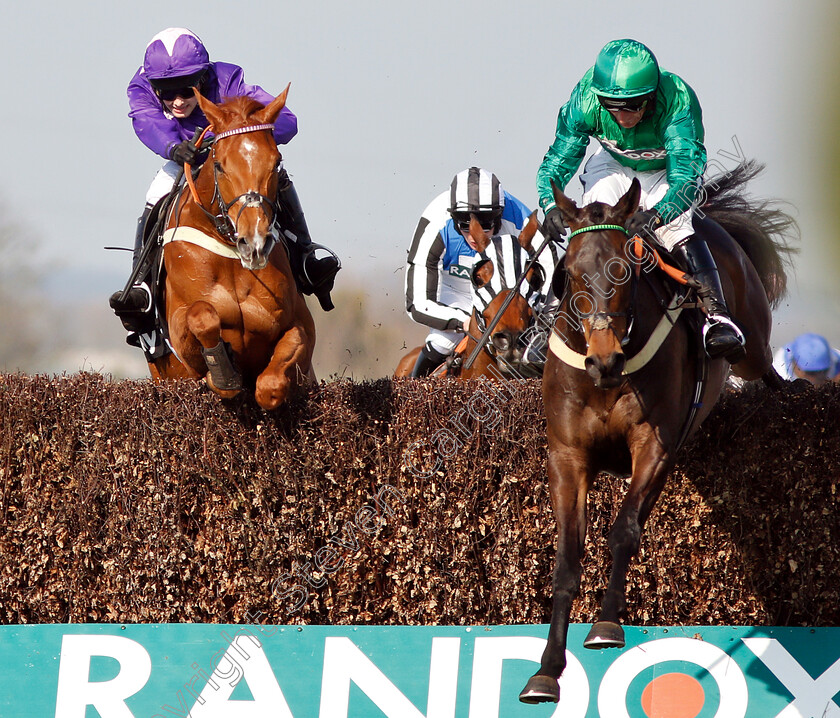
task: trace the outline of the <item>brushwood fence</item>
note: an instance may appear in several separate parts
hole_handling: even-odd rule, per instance
[[[263,622],[337,624],[493,624],[546,622],[550,614],[549,593],[555,531],[545,484],[545,425],[538,381],[502,391],[480,383],[392,381],[327,383],[269,415],[247,400],[226,404],[195,383],[110,382],[95,373],[53,377],[0,375],[0,622],[244,622],[258,610]],[[839,625],[840,616],[840,385],[798,394],[776,394],[760,388],[728,393],[685,449],[650,521],[627,584],[630,624]],[[574,609],[574,621],[593,621],[609,565],[606,535],[623,493],[623,479],[600,475],[590,497],[583,594]]]

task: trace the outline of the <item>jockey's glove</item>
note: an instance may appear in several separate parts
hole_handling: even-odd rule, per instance
[[[193,146],[189,140],[184,140],[180,144],[174,145],[170,151],[170,158],[180,165],[188,164],[193,165],[198,157],[199,151]]]
[[[560,243],[565,242],[565,233],[568,228],[562,217],[562,214],[559,208],[555,206],[550,209],[545,215],[545,219],[543,225],[544,230],[546,231],[550,240]]]
[[[655,209],[636,211],[627,222],[625,227],[630,237],[638,235],[643,237],[647,234],[653,234],[654,230],[660,227],[664,224],[663,219]]]

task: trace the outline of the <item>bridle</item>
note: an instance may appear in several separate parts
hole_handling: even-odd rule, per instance
[[[274,227],[275,201],[255,190],[249,190],[226,202],[221,194],[218,179],[218,170],[214,160],[216,143],[227,137],[258,131],[273,130],[274,124],[257,124],[229,130],[220,133],[213,138],[212,154],[206,161],[213,161],[213,171],[214,191],[209,204],[217,203],[220,209],[219,214],[214,214],[205,207],[198,195],[192,176],[191,165],[185,164],[185,174],[192,198],[195,203],[213,223],[216,231],[225,243],[237,247],[237,224],[245,208],[266,206],[270,227]],[[277,240],[276,232],[272,231],[268,234],[264,252],[267,257]],[[212,125],[207,125],[195,143],[198,148],[205,134],[212,129]],[[230,216],[230,211],[238,202],[242,204],[234,220]]]
[[[587,315],[581,315],[583,319],[588,319],[590,323],[590,331],[611,330],[622,347],[626,346],[630,339],[632,329],[635,322],[635,314],[634,310],[636,299],[640,269],[640,261],[635,261],[635,270],[631,275],[631,298],[626,311],[616,312],[595,311]],[[595,231],[616,230],[627,236],[627,231],[622,225],[608,224],[599,224],[581,228],[570,233],[567,242],[577,235]],[[625,318],[627,322],[627,327],[623,337],[619,337],[613,325],[613,318]]]

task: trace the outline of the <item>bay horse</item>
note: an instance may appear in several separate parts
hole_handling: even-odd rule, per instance
[[[626,578],[630,561],[638,553],[643,527],[675,463],[678,449],[706,418],[719,398],[730,367],[724,359],[707,360],[699,334],[701,322],[690,323],[672,284],[659,271],[650,271],[654,257],[647,246],[639,258],[634,239],[626,236],[623,226],[639,205],[640,187],[634,179],[630,189],[614,206],[596,202],[580,208],[555,187],[554,199],[571,231],[565,262],[565,285],[543,376],[543,396],[547,421],[549,493],[558,533],[552,584],[553,600],[548,640],[537,673],[531,677],[518,698],[527,703],[559,701],[558,679],[566,665],[566,641],[572,602],[579,589],[587,521],[586,506],[588,489],[600,471],[631,479],[608,537],[612,566],[599,615],[583,645],[589,648],[622,647],[625,641],[620,621],[626,611]],[[750,161],[712,184],[708,203],[699,211],[693,227],[707,240],[717,262],[729,308],[746,336],[746,357],[732,367],[733,373],[745,380],[761,379],[778,389],[783,382],[773,369],[770,347],[771,311],[785,293],[786,278],[784,233],[796,223],[787,214],[764,205],[751,205],[741,194],[743,184],[761,170]]]
[[[511,235],[498,235],[490,239],[473,217],[470,223],[470,237],[478,252],[471,274],[473,308],[468,332],[455,351],[454,371],[443,364],[431,376],[450,374],[464,380],[485,376],[499,378],[515,373],[533,376],[531,367],[522,362],[526,342],[534,327],[535,313],[529,301],[534,295],[543,295],[550,280],[553,264],[546,265],[537,262],[527,272],[522,286],[518,291],[513,289],[528,260],[535,255],[533,241],[539,229],[535,211],[516,238]],[[469,368],[459,368],[460,363],[471,355],[489,323],[497,316],[510,293],[515,291],[515,295],[496,324],[488,341]],[[401,359],[394,374],[395,378],[410,376],[422,347],[416,347]]]
[[[189,166],[186,170],[191,192],[182,192],[167,222],[163,248],[165,317],[173,352],[149,364],[154,380],[177,378],[205,379],[208,386],[222,398],[232,398],[245,388],[253,388],[257,403],[264,409],[273,410],[285,402],[291,390],[312,377],[311,362],[316,335],[312,317],[295,283],[286,250],[278,241],[274,224],[278,175],[281,159],[272,133],[275,120],[287,101],[288,88],[265,107],[249,97],[237,97],[217,105],[196,92],[200,108],[210,122],[215,137],[210,154],[192,184]]]

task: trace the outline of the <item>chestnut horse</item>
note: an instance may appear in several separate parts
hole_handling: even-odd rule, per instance
[[[292,389],[311,377],[311,361],[315,340],[314,323],[302,295],[298,292],[285,249],[278,241],[274,225],[278,167],[282,161],[272,134],[274,122],[286,102],[288,88],[266,107],[248,97],[237,97],[217,106],[196,92],[200,107],[211,124],[216,140],[189,193],[184,190],[169,217],[164,237],[165,313],[172,353],[149,365],[153,378],[204,378],[211,389],[224,398],[231,398],[246,387],[254,389],[257,403],[265,409],[273,409],[284,403]]]
[[[499,235],[489,239],[474,217],[470,224],[470,237],[478,252],[471,274],[473,301],[473,310],[467,335],[456,349],[455,366],[471,355],[487,326],[501,310],[527,261],[536,254],[532,243],[538,228],[535,211],[516,239],[511,235]],[[526,273],[523,288],[517,291],[496,324],[487,343],[469,368],[456,368],[451,374],[463,380],[485,376],[500,378],[512,373],[533,376],[531,367],[522,362],[526,339],[531,333],[535,316],[529,300],[534,294],[541,295],[550,278],[552,265],[547,267],[537,262]],[[416,347],[401,359],[395,372],[395,378],[410,376],[422,347]],[[431,374],[434,376],[450,373],[445,364]]]
[[[613,206],[597,202],[581,208],[554,188],[555,201],[572,232],[565,259],[566,282],[543,376],[543,394],[547,423],[549,492],[558,532],[550,631],[540,667],[518,697],[525,703],[559,701],[558,679],[566,665],[567,628],[573,599],[579,589],[585,536],[587,491],[600,471],[631,479],[608,539],[613,564],[598,618],[583,644],[589,648],[622,647],[625,641],[620,621],[626,610],[625,586],[628,567],[639,548],[642,529],[674,465],[680,445],[710,413],[721,393],[729,368],[725,359],[707,360],[696,328],[686,317],[696,313],[685,309],[663,272],[651,271],[653,255],[646,246],[640,259],[622,227],[639,205],[639,184],[635,179],[629,191]],[[731,368],[743,380],[763,379],[769,385],[779,387],[781,380],[773,369],[770,347],[771,311],[785,291],[783,234],[794,221],[780,210],[750,205],[741,195],[742,185],[758,171],[751,162],[707,186],[714,188],[695,222],[695,230],[704,236],[717,261],[729,308],[746,336],[746,357]]]

